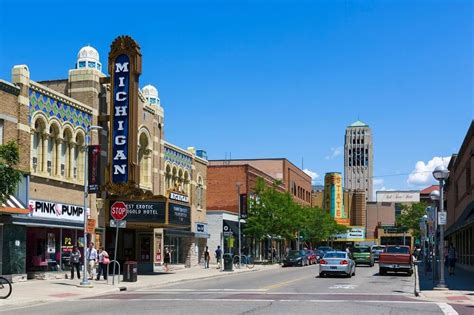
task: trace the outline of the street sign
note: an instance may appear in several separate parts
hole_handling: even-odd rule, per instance
[[[124,219],[127,215],[127,208],[124,202],[120,201],[117,201],[113,203],[111,207],[111,215],[115,220],[119,221]]]
[[[446,225],[447,218],[446,213],[445,211],[441,212],[438,212],[438,225]]]
[[[110,222],[110,227],[126,228],[126,225],[127,221],[123,220],[117,221],[113,219],[111,219]],[[119,224],[116,224],[117,223]]]

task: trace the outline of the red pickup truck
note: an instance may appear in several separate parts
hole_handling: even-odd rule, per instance
[[[400,246],[386,246],[383,253],[380,254],[379,259],[379,275],[385,275],[388,271],[401,272],[406,272],[411,276],[413,272],[413,261],[409,246]]]

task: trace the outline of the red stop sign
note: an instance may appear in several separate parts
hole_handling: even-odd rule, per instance
[[[119,201],[115,201],[111,207],[111,215],[114,219],[119,221],[124,219],[127,215],[127,208],[124,202]]]

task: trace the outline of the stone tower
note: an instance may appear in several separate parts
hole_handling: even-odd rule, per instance
[[[346,189],[354,190],[359,189],[366,192],[366,200],[370,202],[373,198],[373,151],[372,132],[368,125],[358,120],[346,128],[345,136],[344,157],[344,185]]]

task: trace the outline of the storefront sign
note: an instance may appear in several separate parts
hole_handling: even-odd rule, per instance
[[[29,200],[29,210],[30,212],[28,216],[35,218],[39,218],[55,220],[65,220],[79,222],[84,222],[84,208],[81,206],[71,205],[52,202],[35,200]]]
[[[174,192],[171,192],[169,198],[169,199],[179,201],[186,203],[189,203],[189,197],[186,195],[179,194]]]
[[[376,194],[376,201],[379,202],[419,202],[420,200],[420,195],[419,191],[377,191]]]
[[[88,219],[87,222],[87,233],[90,233],[91,234],[95,232],[96,222],[96,220],[94,219]]]
[[[169,223],[174,224],[185,225],[189,225],[190,223],[190,207],[176,204],[172,203],[169,203]]]
[[[114,65],[113,100],[113,123],[112,146],[112,183],[124,183],[128,182],[128,152],[129,130],[129,93],[130,71],[129,73],[130,60],[128,56],[124,54],[122,54],[116,57]]]
[[[126,218],[127,222],[144,222],[165,223],[165,210],[166,206],[165,202],[155,201],[125,201],[128,210],[128,214]]]
[[[100,152],[101,150],[100,145],[90,145],[88,148],[88,192],[91,193],[95,193],[99,192],[101,183],[100,180],[100,176],[101,172],[100,167]]]
[[[346,233],[340,233],[336,235],[336,239],[345,239],[349,240],[354,239],[364,239],[365,237],[365,229],[361,227],[353,227],[349,229],[348,229]]]
[[[195,233],[198,234],[208,234],[208,227],[207,223],[195,223]]]
[[[446,213],[445,211],[440,211],[442,212],[438,212],[438,225],[446,225],[447,218]]]

